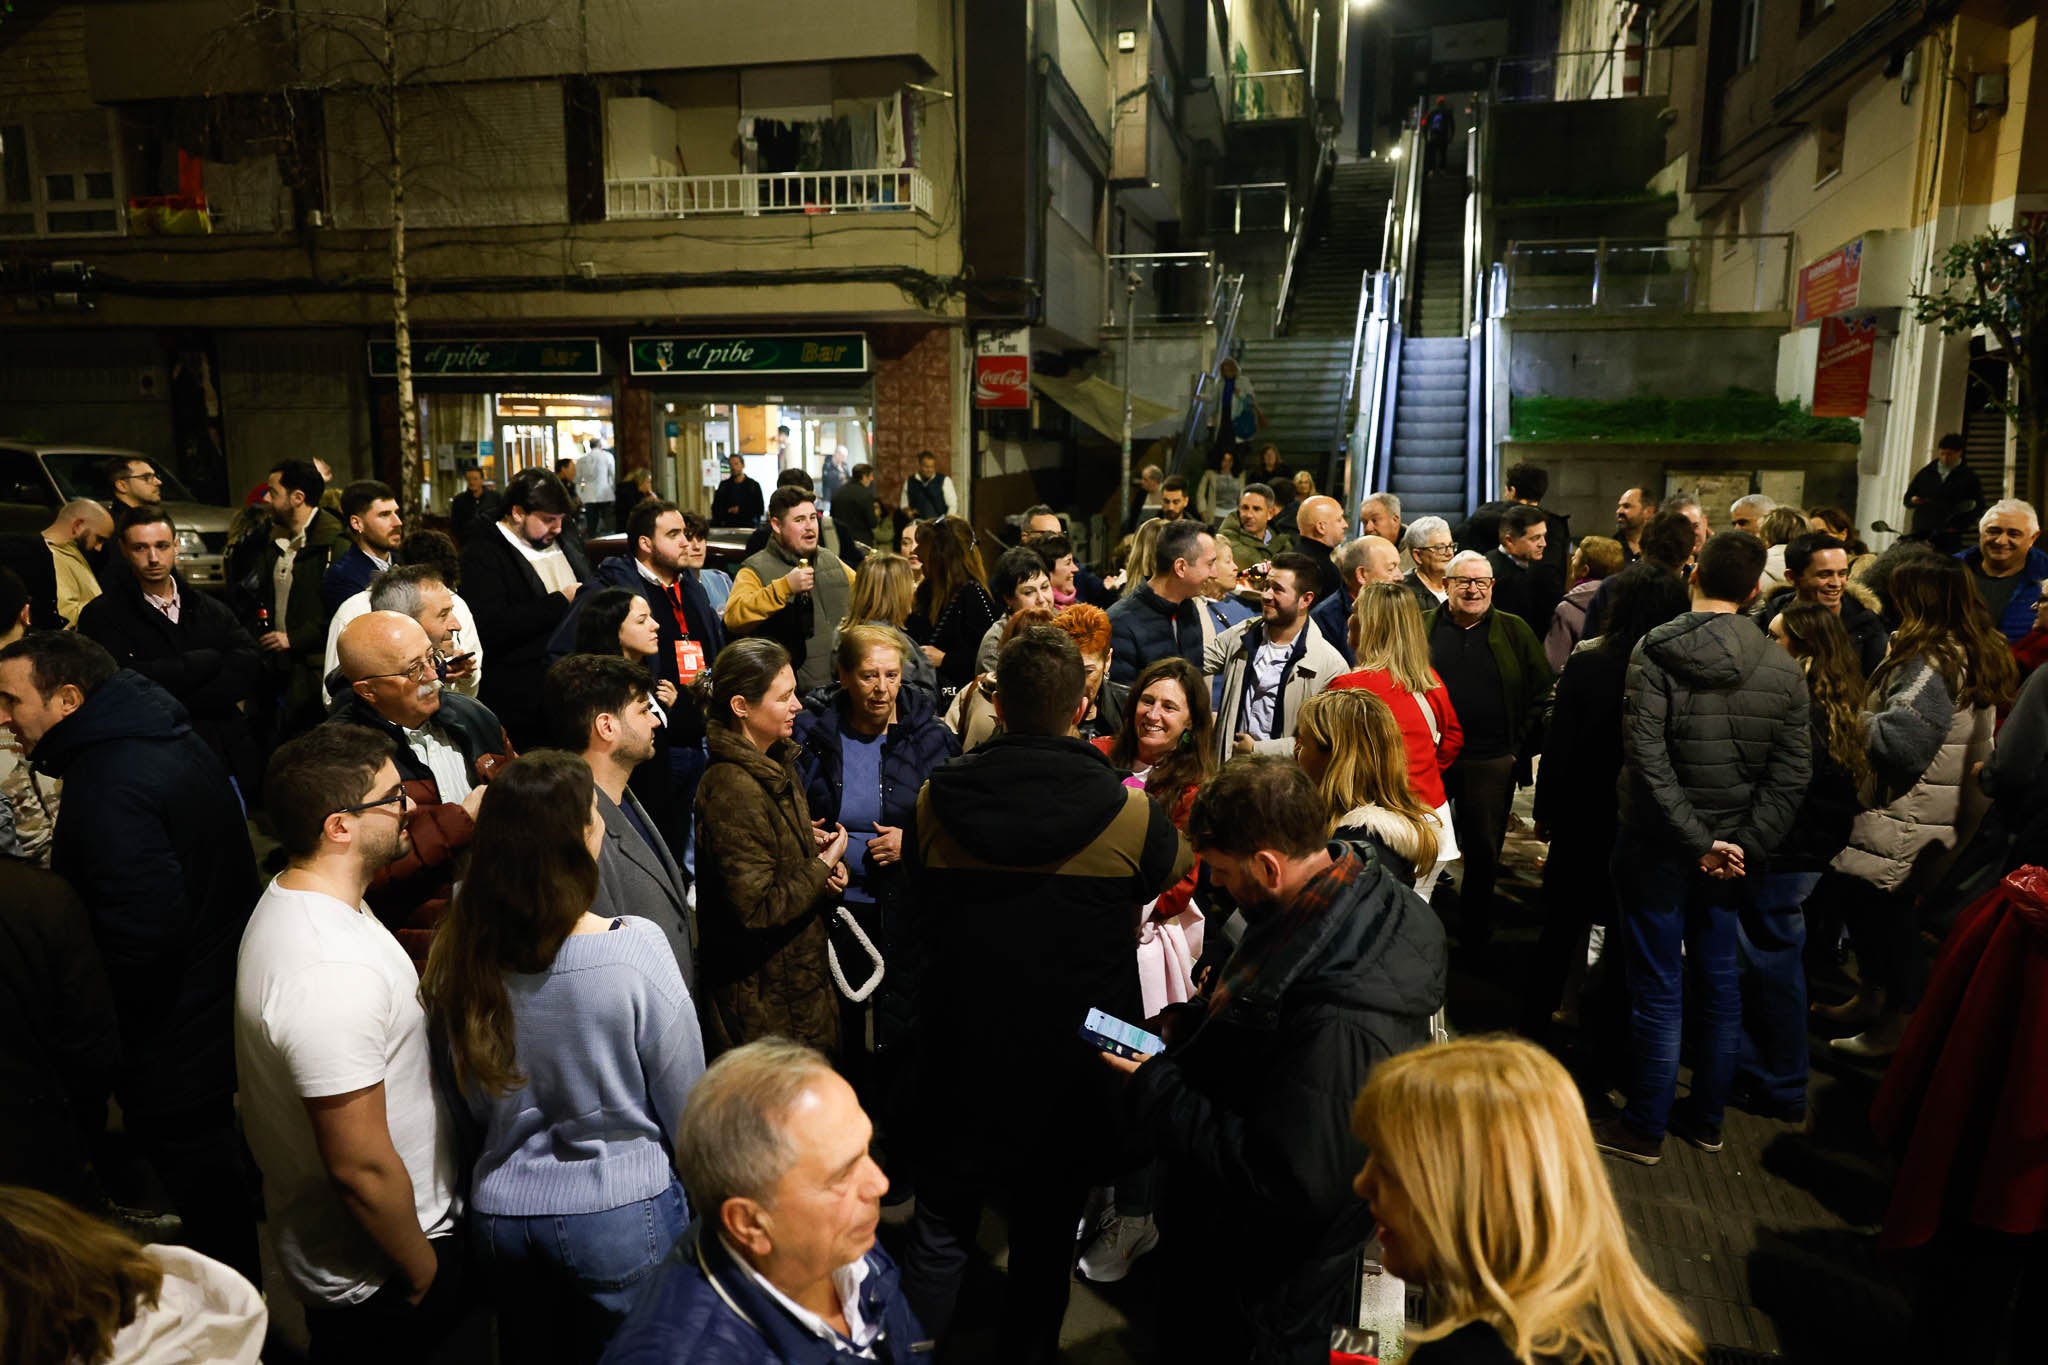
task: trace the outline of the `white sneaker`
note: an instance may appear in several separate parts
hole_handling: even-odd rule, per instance
[[[1133,1261],[1158,1245],[1158,1233],[1151,1214],[1132,1218],[1113,1216],[1080,1258],[1079,1269],[1084,1278],[1097,1283],[1114,1283],[1126,1277]]]
[[[1098,1186],[1090,1188],[1077,1228],[1076,1243],[1084,1247],[1090,1244],[1096,1234],[1110,1218],[1112,1213],[1113,1188],[1109,1186]]]

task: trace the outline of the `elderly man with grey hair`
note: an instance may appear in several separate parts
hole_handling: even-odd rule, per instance
[[[1441,516],[1430,515],[1419,518],[1406,528],[1404,545],[1415,567],[1403,578],[1425,615],[1440,606],[1449,594],[1444,576],[1451,559],[1457,552],[1454,536],[1447,520]]]
[[[444,533],[416,529],[399,545],[396,567],[374,578],[370,588],[352,595],[339,604],[329,623],[323,675],[331,696],[336,690],[340,635],[351,622],[374,609],[390,610],[414,617],[426,629],[437,651],[448,661],[442,673],[445,687],[471,699],[478,695],[484,664],[484,648],[471,610],[456,587],[454,577],[459,571],[452,541]],[[372,592],[386,577],[410,566],[428,571],[412,577],[413,588],[400,587],[403,580],[395,580],[382,604],[373,608]],[[424,586],[429,579],[446,590],[447,613],[441,612],[441,596]]]
[[[714,1062],[688,1095],[675,1139],[677,1168],[692,1210],[692,1222],[603,1356],[606,1365],[747,1365],[865,1359],[905,1362],[930,1352],[932,1345],[901,1292],[898,1268],[874,1238],[887,1179],[868,1153],[874,1129],[851,1088],[815,1050],[770,1037],[728,1051]]]
[[[1402,544],[1403,528],[1401,519],[1402,507],[1400,497],[1389,491],[1375,491],[1362,502],[1360,510],[1361,529],[1364,534],[1377,536],[1397,547]]]
[[[2033,628],[2036,607],[2041,599],[2048,574],[2048,554],[2037,546],[2041,523],[2034,506],[2020,499],[2004,499],[1989,506],[1979,518],[1979,544],[1956,555],[1970,569],[1972,580],[1997,625],[2009,640],[2017,641]]]
[[[1347,666],[1355,665],[1356,659],[1350,643],[1349,621],[1351,612],[1362,584],[1368,581],[1401,582],[1400,553],[1393,542],[1377,534],[1366,534],[1345,542],[1332,552],[1331,563],[1338,573],[1339,591],[1315,602],[1309,617],[1324,638],[1341,654]]]
[[[1731,504],[1730,513],[1733,529],[1761,538],[1762,521],[1777,505],[1773,499],[1763,493],[1752,493],[1736,500]]]
[[[1529,625],[1510,613],[1493,609],[1494,569],[1486,556],[1467,550],[1452,558],[1445,576],[1449,593],[1444,605],[1424,616],[1431,662],[1447,688],[1465,736],[1464,748],[1443,775],[1464,865],[1459,891],[1461,946],[1469,952],[1485,947],[1491,938],[1493,889],[1517,777],[1527,781],[1555,678],[1541,643]]]

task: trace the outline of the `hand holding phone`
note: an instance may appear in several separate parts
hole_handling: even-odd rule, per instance
[[[1080,1028],[1082,1037],[1104,1052],[1131,1062],[1139,1062],[1164,1050],[1164,1041],[1155,1035],[1092,1007]]]

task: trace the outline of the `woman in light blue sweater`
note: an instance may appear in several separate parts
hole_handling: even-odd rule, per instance
[[[673,1172],[672,1138],[684,1101],[705,1067],[696,1012],[661,929],[639,918],[604,919],[588,913],[598,884],[597,854],[605,835],[588,766],[574,756],[543,751],[510,764],[489,786],[478,813],[469,871],[435,939],[421,983],[421,996],[451,1061],[462,1104],[480,1131],[470,1201],[476,1255],[498,1309],[503,1362],[595,1362],[690,1218]]]

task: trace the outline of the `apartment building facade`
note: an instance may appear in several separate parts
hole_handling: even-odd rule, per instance
[[[2036,8],[1979,0],[1934,5],[1891,0],[1677,0],[1640,26],[1652,51],[1671,53],[1672,92],[1665,114],[1668,164],[1655,183],[1678,196],[1672,238],[1698,237],[1700,288],[1722,309],[1787,312],[1778,352],[1778,393],[1827,414],[1860,417],[1864,434],[1857,465],[1858,522],[1903,524],[1903,487],[1946,431],[1964,431],[1985,486],[2031,494],[2042,486],[2037,463],[2015,449],[2005,423],[1984,401],[1988,385],[2003,390],[2008,376],[1994,344],[1914,321],[1911,298],[1947,247],[1991,229],[2005,229],[2048,207],[2047,69],[2035,61]],[[1640,12],[1640,7],[1602,3],[1582,8]]]

